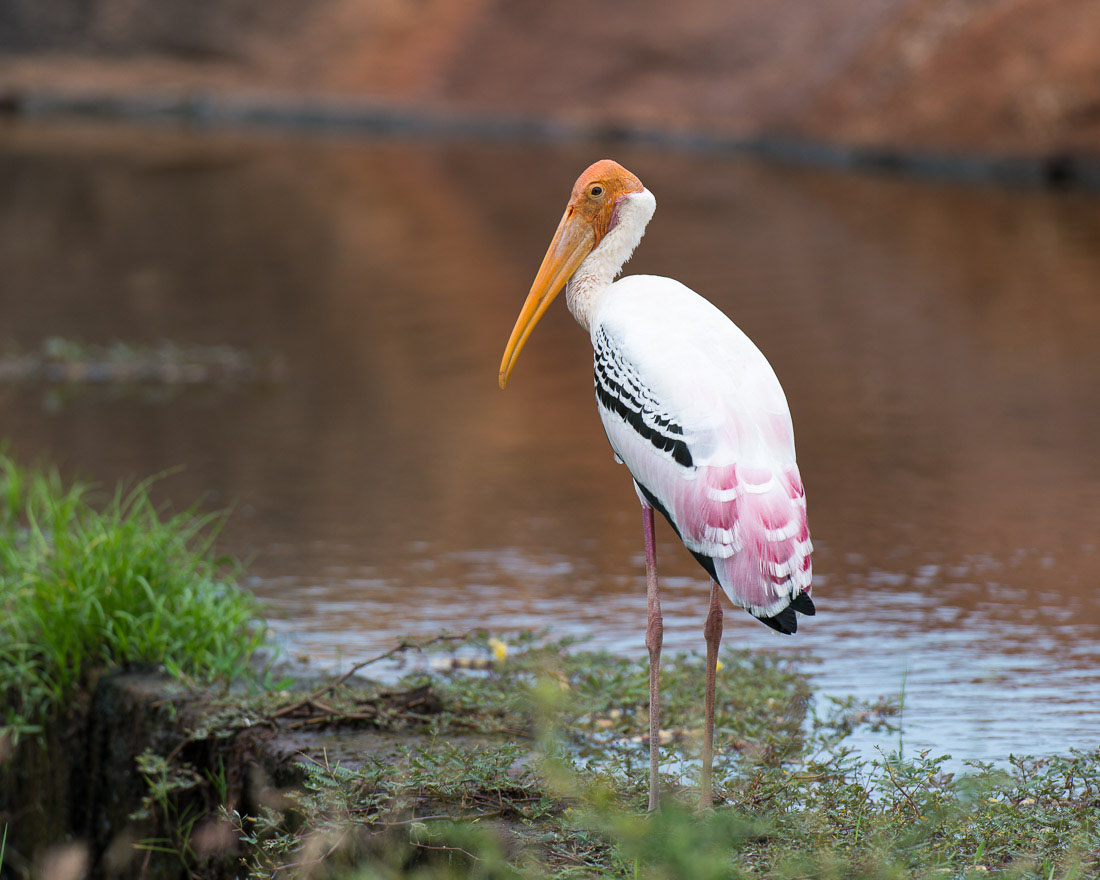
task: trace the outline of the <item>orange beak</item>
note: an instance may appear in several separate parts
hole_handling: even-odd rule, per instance
[[[566,210],[541,265],[512,331],[502,359],[499,375],[499,387],[504,390],[517,360],[530,334],[549,306],[596,244],[597,236],[592,224],[570,205]]]

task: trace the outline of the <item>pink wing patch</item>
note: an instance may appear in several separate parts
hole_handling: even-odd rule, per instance
[[[733,602],[761,616],[771,616],[787,605],[791,597],[810,590],[812,577],[811,544],[807,522],[805,494],[797,469],[793,465],[782,471],[761,467],[731,465],[726,467],[699,467],[694,480],[678,480],[669,505],[686,546],[713,559],[720,584]]]

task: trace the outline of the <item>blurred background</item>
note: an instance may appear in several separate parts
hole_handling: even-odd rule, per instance
[[[1100,11],[1092,0],[690,0],[672,5],[654,0],[605,3],[596,11],[584,0],[538,3],[491,0],[320,0],[311,4],[282,0],[6,0],[0,11],[0,83],[11,96],[72,92],[142,95],[182,93],[351,99],[418,107],[712,130],[742,134],[779,133],[842,143],[857,142],[952,150],[1029,152],[1080,151],[1096,156],[1100,135]]]
[[[268,602],[287,655],[322,666],[345,666],[402,636],[448,629],[538,627],[641,657],[645,609],[639,514],[627,474],[613,463],[592,403],[590,345],[564,308],[554,308],[533,338],[506,394],[495,388],[500,353],[577,173],[604,154],[624,162],[656,194],[659,210],[629,270],[674,276],[720,305],[763,349],[783,382],[792,408],[815,545],[815,617],[787,641],[740,614],[728,615],[727,644],[771,651],[808,650],[822,695],[905,695],[905,745],[983,759],[1098,745],[1100,732],[1100,611],[1096,606],[1100,482],[1100,206],[1093,188],[1100,148],[1100,7],[1085,0],[826,0],[811,2],[556,3],[227,0],[221,2],[8,0],[0,8],[0,439],[20,461],[44,460],[102,486],[175,468],[157,490],[175,505],[231,510],[222,545],[246,561],[250,587]],[[661,525],[668,640],[674,650],[700,648],[706,576]],[[876,170],[905,169],[908,156],[931,156],[917,177],[762,160],[743,146],[802,143],[801,160],[868,148]],[[1003,186],[988,182],[1005,156],[1023,169]]]

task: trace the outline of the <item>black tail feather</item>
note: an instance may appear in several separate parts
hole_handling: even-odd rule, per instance
[[[796,612],[812,616],[816,613],[815,607],[808,593],[802,592],[795,596],[789,605],[777,614],[770,617],[757,617],[761,622],[783,634],[794,634],[797,630],[797,617]]]
[[[783,634],[794,634],[797,630],[797,619],[794,607],[789,605],[777,614],[770,617],[757,617],[758,620],[777,631]]]
[[[809,594],[802,592],[793,598],[790,607],[794,608],[797,612],[810,616],[814,616],[816,612],[815,607]]]

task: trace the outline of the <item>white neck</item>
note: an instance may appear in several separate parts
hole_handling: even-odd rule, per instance
[[[622,198],[618,205],[614,225],[580,265],[567,284],[565,290],[567,306],[577,321],[587,332],[590,328],[591,318],[599,301],[641,240],[647,225],[655,210],[655,197],[644,187],[640,192],[632,193]]]

